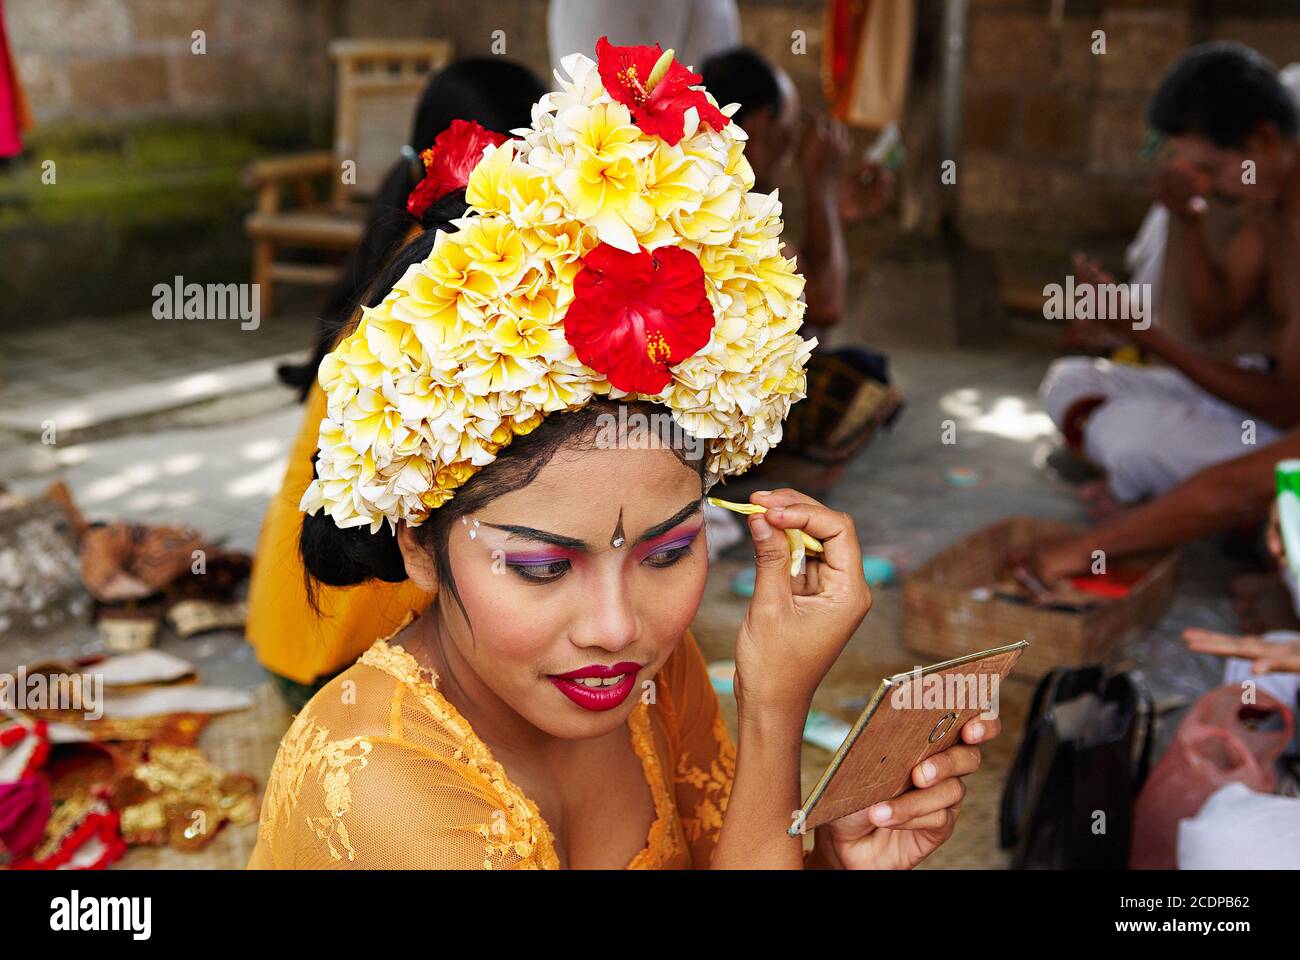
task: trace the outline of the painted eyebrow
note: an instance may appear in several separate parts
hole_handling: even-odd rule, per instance
[[[634,544],[639,544],[665,533],[702,509],[702,498],[688,504],[671,517],[664,521],[649,528],[638,537]]]
[[[504,531],[523,539],[547,543],[575,550],[590,551],[589,545],[583,540],[530,527],[517,525],[484,523],[485,526]],[[638,544],[667,532],[690,516],[702,509],[703,496],[685,506],[671,517],[649,528],[640,535],[634,543]]]

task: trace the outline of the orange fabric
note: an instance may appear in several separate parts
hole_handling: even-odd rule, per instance
[[[553,834],[534,803],[511,780],[467,722],[438,690],[438,677],[428,676],[401,647],[380,639],[352,667],[323,687],[299,714],[282,741],[267,787],[251,869],[534,869],[559,867]],[[640,702],[629,718],[629,734],[654,799],[655,815],[647,830],[646,847],[627,864],[629,869],[706,868],[716,845],[734,776],[735,751],[695,639],[688,630],[656,678],[654,703]]]
[[[887,3],[864,0],[835,0],[826,6],[824,22],[828,40],[823,46],[823,84],[832,115],[846,123],[871,129],[882,129],[891,123],[899,124],[903,120],[913,53],[915,26],[915,0],[891,0]]]
[[[319,425],[326,412],[326,398],[318,383],[313,385],[307,401],[303,422],[292,450],[282,488],[270,505],[260,533],[251,576],[246,635],[266,669],[306,685],[336,672],[354,662],[378,638],[391,635],[411,612],[423,610],[433,598],[408,582],[393,584],[377,581],[349,588],[320,587],[317,592],[320,616],[309,606],[298,544],[302,515],[297,507],[313,475],[313,456],[317,449]]]

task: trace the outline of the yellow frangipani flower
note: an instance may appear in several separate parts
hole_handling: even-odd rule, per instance
[[[451,298],[470,297],[480,304],[485,303],[499,292],[500,287],[493,277],[485,274],[479,269],[473,253],[467,249],[465,235],[458,233],[453,234],[439,233],[432,251],[424,266],[434,284]]]
[[[507,218],[499,216],[482,216],[473,219],[467,229],[463,231],[463,250],[472,263],[469,268],[496,280],[498,293],[511,290],[527,268],[527,254],[518,231],[511,224]]]
[[[386,452],[391,446],[393,431],[402,423],[397,409],[390,406],[384,396],[376,391],[363,388],[347,411],[343,426],[350,445],[361,454],[376,447]]]
[[[545,373],[545,367],[539,361],[506,353],[477,353],[465,363],[460,381],[467,391],[480,396],[503,392],[511,392],[523,390],[539,381]]]
[[[688,155],[678,147],[661,143],[647,160],[645,166],[644,189],[653,210],[657,223],[663,223],[671,215],[697,206],[709,183],[709,177],[704,166],[697,158]]]
[[[654,148],[644,141],[624,105],[612,102],[597,104],[588,111],[570,110],[558,118],[557,128],[567,133],[575,150],[570,163],[554,179],[573,216],[594,225],[601,240],[629,252],[636,252],[635,232],[649,228],[655,212],[645,196],[639,161]]]
[[[542,176],[530,170],[526,165],[514,163],[514,145],[511,141],[487,148],[483,158],[470,174],[466,187],[466,203],[485,214],[494,213],[509,215],[515,202],[507,190],[517,177]]]
[[[755,194],[743,129],[732,123],[716,131],[688,110],[681,139],[675,146],[645,133],[603,87],[595,63],[577,55],[562,60],[567,76],[534,107],[531,127],[484,153],[466,183],[467,215],[437,237],[426,261],[410,267],[379,306],[363,310],[356,327],[320,365],[319,379],[329,401],[319,434],[317,477],[302,496],[302,510],[327,512],[340,527],[422,522],[515,437],[532,431],[549,415],[578,409],[599,396],[649,399],[667,406],[682,427],[707,442],[707,469],[712,478],[741,472],[760,461],[781,437],[782,421],[806,387],[805,364],[814,342],[798,337],[803,280],[780,249],[781,205],[776,194]],[[564,335],[564,321],[585,256],[602,242],[630,252],[672,245],[690,251],[700,263],[715,322],[707,346],[672,366],[668,387],[651,399],[615,389],[602,374],[583,365]]]
[[[787,259],[779,256],[766,258],[755,265],[754,271],[759,287],[769,306],[776,315],[783,316],[793,308],[793,304],[803,291],[805,279],[795,272],[795,258]]]
[[[519,314],[507,313],[496,317],[489,328],[489,335],[494,346],[503,354],[518,358],[535,357],[559,349],[555,339],[563,337],[548,320]],[[545,303],[544,298],[539,298],[536,302]]]
[[[577,221],[568,220],[550,224],[541,224],[525,229],[523,235],[526,245],[539,260],[551,261],[554,268],[557,261],[576,270],[582,257],[598,245],[599,239],[594,228]]]
[[[466,200],[469,205],[485,214],[495,213],[506,216],[521,232],[566,221],[563,197],[558,193],[553,179],[542,171],[528,164],[514,153],[514,144],[507,140],[474,169],[467,186]]]
[[[734,233],[733,222],[741,208],[741,196],[733,188],[734,181],[727,177],[721,176],[713,179],[709,185],[708,192],[697,207],[677,212],[669,218],[678,234],[685,239],[703,244],[713,244],[727,242]]]

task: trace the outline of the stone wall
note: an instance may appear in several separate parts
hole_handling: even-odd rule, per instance
[[[1128,235],[1149,203],[1149,183],[1154,169],[1141,153],[1147,136],[1145,104],[1167,68],[1192,44],[1218,39],[1236,40],[1253,46],[1280,65],[1300,59],[1300,5],[1268,2],[1212,2],[1185,0],[1097,0],[1063,5],[1067,15],[1054,22],[1049,0],[972,0],[964,91],[964,138],[959,180],[961,221],[973,237],[992,246],[1048,244],[1053,250],[1094,235]],[[1092,53],[1096,30],[1104,32],[1105,54]]]
[[[449,37],[459,55],[491,54],[495,31],[504,31],[506,54],[549,77],[545,0],[104,0],[5,0],[5,17],[23,85],[38,123],[147,115],[187,115],[206,110],[235,110],[267,101],[326,104],[332,95],[332,78],[326,48],[331,37]],[[780,60],[807,95],[817,96],[822,17],[821,0],[741,0],[743,39]],[[796,28],[806,31],[808,52],[800,57],[790,53],[790,32]],[[203,30],[207,53],[197,56],[192,50],[195,30]]]
[[[1218,38],[1246,41],[1280,64],[1300,58],[1300,4],[1292,0],[971,0],[964,83],[964,137],[956,189],[960,222],[973,243],[996,252],[1009,273],[1036,273],[1038,263],[1058,264],[1074,246],[1114,252],[1131,235],[1148,203],[1149,161],[1142,159],[1145,102],[1168,65],[1190,44]],[[127,128],[145,121],[168,129],[209,119],[240,136],[265,153],[330,142],[333,78],[326,47],[332,37],[449,37],[459,55],[490,53],[496,31],[504,31],[506,54],[547,75],[546,0],[6,0],[4,11],[21,78],[36,118],[33,161],[54,155],[63,127]],[[918,0],[920,25],[906,133],[911,158],[904,176],[904,226],[922,238],[933,235],[940,195],[936,147],[938,24],[944,0]],[[812,107],[821,101],[822,0],[740,0],[743,39],[786,68]],[[180,166],[226,163],[210,206],[236,224],[240,211],[228,201],[242,158],[183,157]],[[28,208],[0,174],[0,228]],[[798,193],[783,191],[793,224],[799,219]],[[793,30],[805,31],[807,53],[791,52]],[[1092,54],[1093,31],[1105,31],[1106,54]],[[195,30],[204,30],[205,54],[193,53]],[[121,159],[129,163],[136,138],[127,133]],[[34,177],[35,165],[9,174],[8,180]],[[231,257],[246,259],[237,239]],[[77,156],[76,140],[60,156]]]
[[[24,162],[0,172],[0,303],[0,322],[32,315],[47,319],[94,310],[104,314],[145,308],[156,276],[182,275],[202,282],[246,279],[251,255],[240,223],[253,198],[240,182],[241,170],[253,157],[327,145],[333,136],[333,75],[327,47],[333,37],[448,37],[459,55],[491,54],[495,31],[504,31],[506,54],[549,76],[545,0],[5,0],[4,13],[21,80],[36,121]],[[808,97],[818,96],[821,0],[742,0],[744,38],[781,60]],[[112,264],[112,269],[84,272],[76,286],[60,282],[75,265],[91,261]],[[795,28],[807,32],[807,54],[791,55],[789,34]],[[57,186],[41,181],[47,161],[58,168]],[[202,31],[203,53],[195,53],[195,31]]]
[[[187,115],[207,111],[228,112],[271,102],[324,104],[330,97],[330,80],[324,48],[333,31],[334,4],[317,0],[7,0],[3,9],[21,80],[38,124],[150,115]],[[195,31],[203,31],[204,54],[194,53]]]

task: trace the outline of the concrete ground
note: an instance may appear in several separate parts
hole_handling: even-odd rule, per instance
[[[0,481],[21,492],[35,493],[62,477],[89,518],[192,524],[233,547],[252,551],[267,499],[277,490],[302,412],[291,392],[273,383],[267,358],[308,346],[311,323],[306,313],[265,321],[259,333],[197,328],[165,331],[172,345],[166,352],[153,344],[149,317],[71,325],[68,337],[47,329],[6,333],[0,396],[15,391],[0,409],[22,408],[28,422],[0,425]],[[863,294],[862,321],[839,339],[861,338],[888,350],[907,405],[893,429],[880,437],[850,466],[841,484],[823,499],[855,516],[864,552],[889,557],[905,574],[965,534],[1002,517],[1018,514],[1077,521],[1084,517],[1069,488],[1044,466],[1055,443],[1053,427],[1036,403],[1035,388],[1053,354],[1049,338],[1032,330],[1015,332],[993,349],[956,349],[932,334],[934,312],[945,308],[942,269],[929,264],[924,275],[887,262],[875,269]],[[1222,664],[1186,653],[1176,638],[1185,624],[1230,628],[1233,618],[1225,595],[1229,566],[1215,548],[1201,547],[1188,552],[1176,601],[1160,625],[1128,654],[1161,701],[1172,706],[1215,685]],[[850,722],[881,677],[924,660],[902,648],[900,589],[888,584],[876,589],[875,608],[818,694],[816,706]],[[986,753],[985,767],[973,778],[957,837],[931,859],[932,866],[1000,866],[1006,861],[995,845],[996,807],[1005,768],[1017,743],[1030,684],[1019,683],[1003,694],[1005,733]],[[197,663],[205,682],[257,689],[268,680],[238,633],[217,633],[182,641],[164,631],[160,645]],[[714,564],[695,630],[708,659],[727,659],[746,602],[729,591],[730,577],[745,565],[748,546],[743,543]],[[40,657],[86,652],[98,643],[93,627],[85,625],[49,637],[0,637],[0,670]],[[137,400],[154,392],[170,408],[182,401],[160,386],[194,379],[215,367],[222,371],[198,403],[153,412],[144,401],[114,409],[114,397],[131,388]],[[84,417],[53,444],[40,442],[41,411],[78,408]],[[804,763],[805,789],[814,783],[831,754],[808,745]],[[40,385],[29,382],[25,357],[40,357]],[[954,422],[956,443],[942,443],[946,420]],[[1167,713],[1161,731],[1166,738],[1179,712]],[[988,637],[988,646],[1017,638]],[[114,411],[97,423],[95,410]],[[734,704],[723,703],[734,725]],[[250,769],[261,780],[268,770]]]

